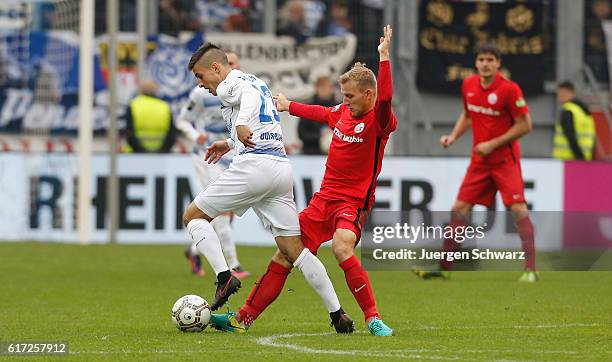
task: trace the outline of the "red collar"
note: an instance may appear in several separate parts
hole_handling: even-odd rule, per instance
[[[484,87],[480,81],[480,77],[479,79],[479,83],[481,90],[485,91],[490,90],[494,90],[498,86],[501,81],[502,77],[499,71],[495,75],[494,81],[490,84],[488,86]]]

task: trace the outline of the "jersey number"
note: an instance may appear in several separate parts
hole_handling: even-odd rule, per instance
[[[270,90],[264,84],[258,89],[253,85],[260,93],[261,105],[259,115],[260,122],[264,124],[268,124],[274,121],[280,124],[280,117],[273,103],[273,102]]]

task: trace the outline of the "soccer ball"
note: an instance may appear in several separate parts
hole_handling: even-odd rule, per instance
[[[209,322],[210,321],[211,313],[209,305],[206,300],[196,295],[186,295],[177,300],[172,308],[172,320],[178,329],[184,332],[199,332],[205,329]]]

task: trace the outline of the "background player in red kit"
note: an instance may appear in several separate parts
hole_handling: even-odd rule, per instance
[[[346,282],[362,310],[370,333],[376,336],[391,336],[394,331],[383,323],[377,311],[374,296],[368,275],[354,254],[354,248],[360,240],[362,225],[373,204],[377,177],[381,169],[385,146],[391,132],[396,129],[397,121],[391,110],[392,94],[392,84],[389,54],[392,32],[391,26],[386,26],[378,48],[380,59],[378,82],[372,71],[359,62],[351,69],[340,77],[341,91],[343,95],[343,103],[334,107],[307,105],[289,101],[283,94],[275,96],[278,111],[288,111],[293,115],[326,124],[332,129],[334,134],[329,151],[325,172],[320,191],[316,193],[306,209],[300,213],[300,228],[304,246],[315,254],[322,243],[332,240],[332,250],[345,274]],[[223,315],[213,315],[212,321],[215,326],[225,330],[240,331],[247,328],[280,293],[291,269],[291,265],[278,250],[273,257],[267,272],[261,277],[234,321],[230,313]],[[347,318],[346,314],[334,316],[330,314],[332,318]],[[349,329],[340,332],[352,332],[352,321]],[[241,324],[234,327],[236,321]]]
[[[491,207],[494,203],[496,192],[500,191],[505,206],[509,208],[517,225],[525,257],[525,271],[519,281],[534,282],[538,280],[535,264],[534,235],[533,226],[529,218],[524,196],[524,186],[521,171],[519,138],[531,131],[531,119],[521,90],[517,84],[503,77],[499,72],[501,61],[499,48],[492,44],[483,44],[477,49],[475,63],[478,73],[463,80],[462,91],[464,108],[451,134],[440,137],[440,142],[443,147],[450,147],[471,125],[473,136],[473,145],[472,158],[455,203],[452,209],[451,227],[464,226],[468,221],[468,216],[475,203]],[[439,263],[441,271],[414,270],[422,278],[441,277],[449,277],[445,271],[450,270],[451,262],[443,260]],[[452,239],[445,239],[443,251],[454,251],[459,249],[460,245]]]

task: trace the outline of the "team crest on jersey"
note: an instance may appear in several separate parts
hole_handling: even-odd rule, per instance
[[[364,130],[365,126],[366,125],[362,122],[358,124],[357,124],[354,129],[356,133],[360,133]]]
[[[331,112],[335,112],[334,113],[338,111],[340,109],[341,105],[342,104],[337,104],[339,105],[334,106],[331,111]]]
[[[497,102],[498,98],[496,94],[495,93],[491,93],[490,95],[489,93],[488,100],[489,104],[493,105],[494,104]]]
[[[195,102],[191,101],[190,101],[188,105],[187,110],[191,111],[195,106]]]

